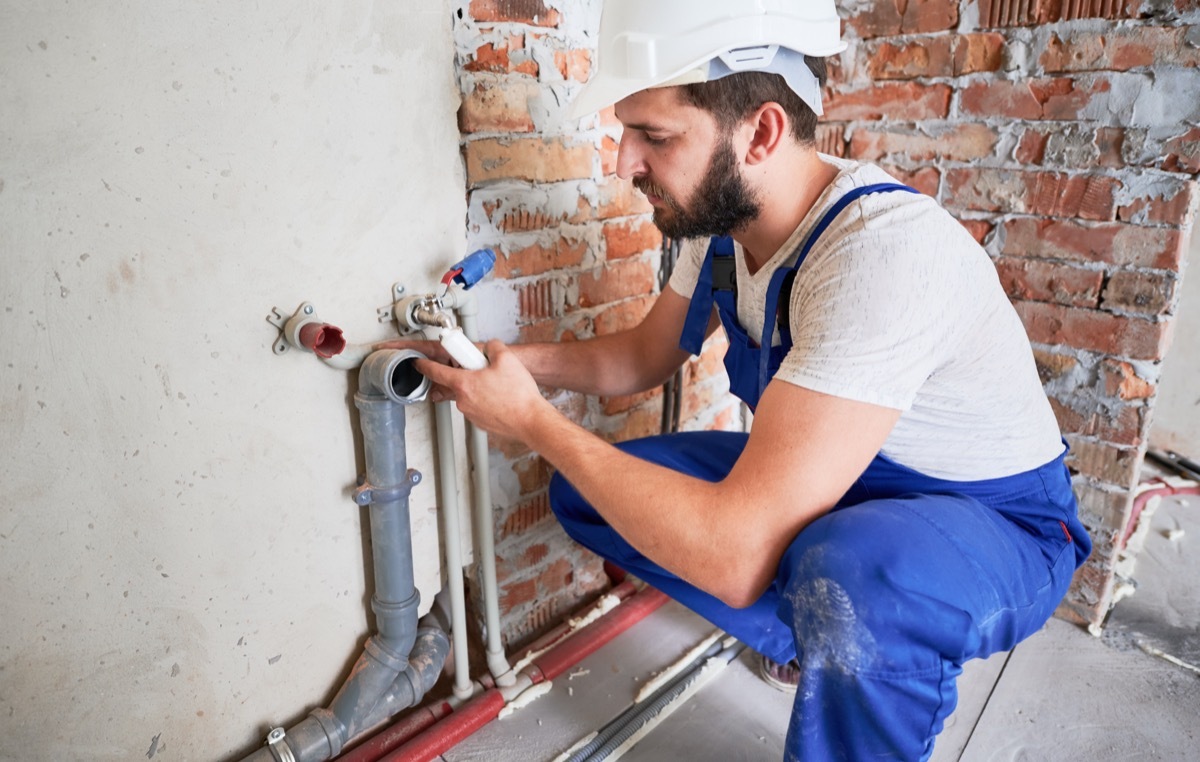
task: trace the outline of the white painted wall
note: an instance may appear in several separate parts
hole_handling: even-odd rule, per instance
[[[268,310],[310,300],[354,341],[374,341],[390,333],[374,319],[394,280],[431,289],[440,271],[463,254],[464,186],[459,155],[450,10],[445,2],[274,0],[191,3],[0,0],[0,410],[6,449],[0,467],[0,760],[224,759],[258,745],[271,724],[291,722],[332,697],[367,632],[363,513],[347,497],[359,469],[349,377],[297,352],[275,357]],[[410,463],[430,475],[414,494],[420,581],[429,602],[438,582],[429,414],[421,409],[409,418]]]
[[[1200,227],[1193,229],[1191,245],[1183,283],[1179,314],[1175,322],[1173,342],[1163,365],[1163,372],[1151,435],[1151,445],[1164,449],[1172,449],[1200,462]]]

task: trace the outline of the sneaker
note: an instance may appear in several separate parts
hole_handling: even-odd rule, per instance
[[[776,689],[786,693],[795,693],[800,679],[801,669],[798,661],[794,659],[785,663],[778,663],[761,654],[760,657],[759,672],[764,681]]]

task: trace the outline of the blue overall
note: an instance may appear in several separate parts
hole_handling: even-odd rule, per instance
[[[801,676],[787,737],[786,760],[925,760],[932,753],[933,741],[957,703],[956,680],[965,661],[1008,649],[1040,628],[1061,601],[1075,570],[1090,553],[1091,543],[1078,518],[1064,455],[1036,469],[1008,477],[966,482],[932,478],[879,455],[833,508],[798,534],[781,559],[774,584],[749,608],[734,609],[661,568],[622,539],[569,483],[557,475],[549,488],[552,508],[570,537],[655,586],[776,662],[799,659]],[[733,255],[730,239],[713,239],[692,301],[680,344],[686,351],[699,352],[714,301],[731,345],[725,359],[733,392],[753,408],[791,345],[790,331],[781,325],[782,346],[771,347],[778,300],[789,271],[794,273],[835,216],[863,194],[912,190],[895,184],[857,188],[832,207],[810,235],[794,266],[772,273],[761,338],[753,341],[737,320],[734,292],[713,291],[713,257]],[[713,482],[724,479],[743,450],[748,435],[729,432],[692,432],[637,440],[620,445],[625,452],[665,467]]]

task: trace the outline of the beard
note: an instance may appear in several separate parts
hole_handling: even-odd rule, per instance
[[[738,168],[731,141],[724,137],[714,150],[705,174],[686,208],[646,176],[634,178],[633,183],[641,192],[661,198],[665,208],[655,209],[653,220],[663,235],[673,239],[681,239],[729,235],[744,228],[760,215],[762,207],[756,192],[749,186]]]

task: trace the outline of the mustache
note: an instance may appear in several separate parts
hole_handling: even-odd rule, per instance
[[[674,201],[666,191],[646,176],[642,176],[633,178],[632,182],[638,190],[647,195],[653,195],[660,198],[669,205],[674,205]]]

